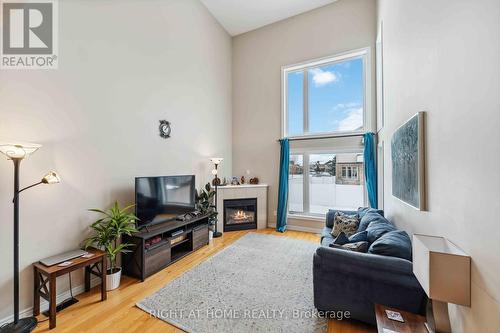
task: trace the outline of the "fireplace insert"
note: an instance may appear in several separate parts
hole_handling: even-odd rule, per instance
[[[224,204],[223,219],[224,224],[222,229],[225,231],[230,231],[252,229],[257,229],[257,198],[247,198],[245,199],[225,199],[223,203]]]

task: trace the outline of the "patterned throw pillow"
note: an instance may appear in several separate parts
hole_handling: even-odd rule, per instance
[[[348,215],[341,212],[337,212],[334,217],[333,226],[331,234],[332,236],[337,237],[341,232],[345,233],[348,238],[355,233],[356,233],[359,225],[359,221],[356,215]]]
[[[350,243],[342,245],[334,244],[330,244],[330,247],[346,250],[366,253],[368,250],[368,242],[364,241],[359,242],[351,243]]]

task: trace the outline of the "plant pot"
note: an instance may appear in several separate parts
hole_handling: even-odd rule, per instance
[[[121,274],[121,268],[115,268],[115,271],[112,273],[108,270],[106,277],[106,290],[108,291],[113,290],[119,287],[120,286]]]

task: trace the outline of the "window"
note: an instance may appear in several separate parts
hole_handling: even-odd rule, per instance
[[[322,216],[330,209],[339,209],[352,210],[364,205],[364,167],[363,160],[359,158],[359,152],[345,153],[320,153],[304,151],[300,153],[294,153],[290,156],[289,175],[289,196],[288,207],[291,214]]]
[[[352,171],[352,175],[351,179],[356,180],[358,179],[358,166],[354,166],[356,167],[353,167]]]
[[[299,65],[290,66],[283,68],[283,120],[282,129],[285,137],[328,135],[332,136],[349,133],[363,133],[365,128],[365,108],[367,97],[368,89],[365,89],[366,83],[367,61],[368,49],[363,50]]]
[[[367,106],[371,104],[367,76],[370,72],[369,63],[369,48],[343,54],[297,65],[287,66],[282,69],[282,94],[283,98],[282,123],[283,137],[308,140],[293,141],[291,146],[288,205],[289,213],[306,216],[322,216],[330,209],[352,210],[365,205],[364,171],[364,164],[361,144],[353,143],[357,138],[341,139],[335,137],[362,134],[366,131]],[[345,140],[351,140],[347,145]]]
[[[354,166],[343,166],[342,168],[341,177],[347,179],[353,180],[357,180],[358,178],[358,166],[356,165]]]

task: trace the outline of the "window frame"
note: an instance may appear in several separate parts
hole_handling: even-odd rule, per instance
[[[369,126],[369,122],[368,117],[371,117],[372,110],[371,95],[371,75],[372,75],[370,47],[358,49],[322,58],[307,61],[292,65],[282,66],[281,71],[281,137],[285,137],[298,139],[303,138],[330,138],[364,134]],[[330,65],[357,58],[361,58],[363,62],[363,86],[364,90],[363,107],[363,128],[355,131],[337,131],[318,133],[309,133],[305,131],[309,128],[308,120],[309,118],[309,103],[308,94],[309,70],[321,66]],[[303,80],[303,134],[299,135],[288,136],[288,84],[287,76],[289,72],[304,71]]]
[[[303,167],[303,183],[302,190],[303,212],[295,211],[291,211],[288,204],[287,207],[287,212],[290,218],[295,218],[299,219],[303,218],[310,219],[317,219],[324,218],[325,214],[314,213],[310,212],[310,186],[309,177],[310,155],[315,154],[333,154],[338,155],[348,153],[362,153],[362,148],[357,149],[355,148],[337,148],[339,149],[331,148],[308,148],[302,147],[300,148],[294,148],[290,149],[290,155],[302,155]],[[366,183],[363,186],[363,206],[366,206],[368,201]]]

